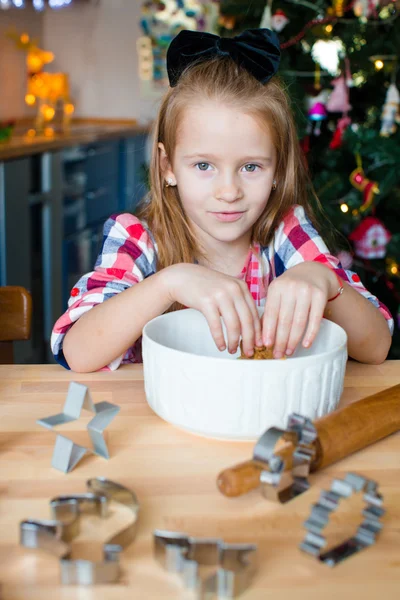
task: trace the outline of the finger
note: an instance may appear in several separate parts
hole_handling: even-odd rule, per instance
[[[251,357],[254,353],[255,339],[255,321],[254,323],[255,316],[247,302],[244,295],[242,298],[235,301],[236,310],[240,320],[243,351],[245,355]],[[252,301],[254,306],[255,312],[256,311],[253,299]],[[258,315],[256,315],[257,319]]]
[[[281,297],[280,306],[274,348],[274,358],[280,359],[284,356],[293,324],[293,319],[296,303],[296,296],[293,292]]]
[[[321,291],[319,290],[313,294],[309,318],[308,326],[304,337],[303,344],[304,347],[310,347],[314,341],[317,334],[318,333],[323,316],[326,304],[326,295]]]
[[[276,330],[278,321],[280,304],[281,300],[280,293],[276,288],[270,288],[266,301],[262,324],[262,332],[263,344],[267,347],[274,347]]]
[[[288,342],[287,341],[286,355],[288,356],[292,355],[304,334],[305,329],[306,329],[310,311],[311,306],[311,302],[307,304],[300,302],[296,302],[295,310],[293,317],[293,322]]]
[[[228,351],[233,354],[237,351],[238,346],[241,333],[241,324],[239,316],[233,300],[227,298],[220,301],[218,307],[226,328],[227,342]]]
[[[259,347],[263,345],[262,338],[262,330],[261,321],[255,301],[251,294],[246,285],[246,292],[244,296],[247,304],[251,312],[253,320],[254,332],[254,345]]]
[[[226,348],[226,342],[224,336],[221,320],[221,316],[219,312],[218,308],[216,304],[211,304],[203,308],[202,312],[208,323],[210,330],[212,336],[217,347],[220,351],[224,351]]]

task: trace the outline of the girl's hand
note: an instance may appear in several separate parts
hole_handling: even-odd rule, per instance
[[[305,331],[303,346],[307,348],[312,344],[318,332],[328,298],[334,296],[338,287],[337,278],[331,269],[320,263],[310,261],[302,263],[291,268],[286,271],[269,285],[262,326],[263,332],[263,344],[268,347],[274,347],[274,358],[282,358],[285,354],[291,356]]]
[[[227,339],[227,346],[230,353],[236,353],[241,336],[243,341],[243,350],[248,357],[253,355],[255,345],[261,345],[262,340],[261,331],[261,323],[254,300],[249,291],[245,282],[200,265],[182,263],[167,268],[165,279],[171,302],[177,302],[187,307],[194,308],[202,312],[207,320],[213,338],[220,351],[226,350],[226,344],[221,323],[221,316],[226,327]]]

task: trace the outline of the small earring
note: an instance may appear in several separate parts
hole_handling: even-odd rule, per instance
[[[276,180],[274,180],[272,186],[272,190],[276,190],[277,186]]]
[[[167,187],[173,186],[173,183],[172,178],[171,180],[170,178],[166,180],[165,185]]]

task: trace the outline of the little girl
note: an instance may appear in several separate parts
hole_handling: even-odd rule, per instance
[[[235,353],[241,336],[245,355],[252,356],[255,344],[274,348],[274,357],[291,356],[300,340],[305,348],[311,346],[324,316],[342,326],[347,331],[349,355],[359,361],[377,364],[385,360],[390,346],[393,321],[387,309],[367,291],[356,274],[343,269],[319,235],[308,199],[310,186],[286,95],[275,76],[280,58],[279,42],[275,34],[267,29],[250,30],[230,40],[206,33],[183,31],[173,40],[168,51],[167,68],[171,86],[163,99],[155,124],[150,176],[150,192],[137,217],[130,214],[113,215],[105,224],[103,246],[93,272],[83,276],[72,290],[68,309],[55,324],[51,342],[56,361],[77,372],[91,372],[107,366],[113,370],[122,363],[141,362],[140,336],[146,322],[173,308],[193,307],[204,314],[218,349]],[[256,306],[266,306],[260,320]],[[226,326],[226,340],[221,325],[221,316]]]

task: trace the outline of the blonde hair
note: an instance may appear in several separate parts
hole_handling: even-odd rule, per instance
[[[315,225],[315,217],[309,202],[309,192],[312,187],[300,148],[288,98],[279,80],[275,77],[263,85],[244,69],[240,67],[228,56],[198,63],[190,66],[181,76],[176,87],[169,88],[162,101],[158,116],[154,124],[153,134],[154,138],[150,168],[150,193],[138,212],[138,217],[146,221],[158,246],[158,270],[177,263],[193,261],[202,254],[182,208],[177,187],[164,187],[164,176],[161,168],[158,144],[163,143],[170,163],[173,157],[183,111],[192,101],[211,100],[220,102],[253,116],[262,126],[266,126],[272,137],[277,156],[276,176],[277,188],[271,194],[263,213],[253,227],[252,241],[266,247],[273,238],[276,229],[292,205],[302,205],[311,220]]]

